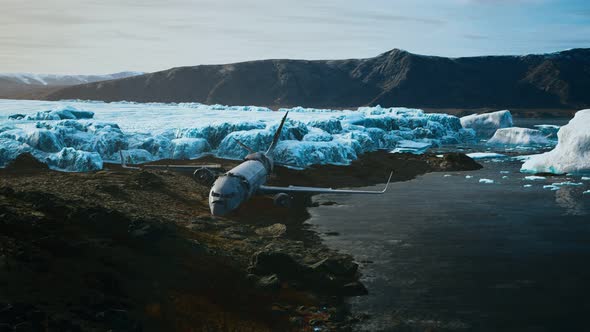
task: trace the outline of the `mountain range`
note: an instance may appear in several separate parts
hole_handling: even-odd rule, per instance
[[[110,101],[163,102],[199,102],[208,104],[255,105],[274,107],[302,106],[307,107],[353,107],[369,105],[418,107],[427,108],[539,108],[578,109],[590,106],[590,49],[573,49],[555,53],[518,56],[485,56],[453,58],[419,55],[395,49],[372,58],[339,60],[263,60],[221,65],[204,65],[174,68],[157,72],[105,81],[70,86],[38,94],[35,98],[52,100],[69,99],[84,99]]]
[[[0,73],[0,98],[19,98],[17,99],[34,98],[43,95],[67,86],[76,85],[88,83],[122,78],[144,74],[140,72],[121,72],[105,75],[67,75],[45,74],[19,73]]]

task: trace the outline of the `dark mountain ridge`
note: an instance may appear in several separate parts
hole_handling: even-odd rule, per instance
[[[419,55],[395,49],[372,58],[340,60],[263,60],[221,65],[206,65],[173,68],[168,70],[126,78],[67,87],[40,97],[48,100],[71,99],[85,99],[111,101],[162,102],[199,102],[209,104],[243,105],[248,104],[274,107],[295,106],[322,107],[351,107],[372,105],[441,108],[482,108],[486,107],[539,108],[584,108],[590,104],[590,49],[576,49],[548,54],[517,56],[490,56],[451,58]]]

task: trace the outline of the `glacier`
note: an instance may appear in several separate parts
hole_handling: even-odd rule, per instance
[[[496,131],[501,128],[508,128],[513,126],[513,120],[510,111],[505,110],[481,114],[474,114],[466,116],[460,118],[461,125],[465,128],[469,128],[474,129],[478,137],[489,138],[493,136]]]
[[[264,107],[209,105],[197,103],[156,103],[68,101],[51,102],[47,101],[0,100],[0,167],[24,152],[29,152],[55,169],[70,171],[88,171],[102,168],[104,162],[120,162],[119,151],[123,151],[129,162],[136,164],[162,159],[193,159],[208,153],[227,158],[240,159],[248,153],[237,143],[236,139],[257,151],[266,150],[285,111],[290,112],[274,156],[278,163],[300,168],[315,164],[348,164],[363,153],[380,149],[396,152],[424,153],[429,148],[470,142],[476,139],[476,131],[463,127],[460,118],[445,114],[430,114],[418,109],[404,108],[361,107],[356,110],[338,110],[316,109],[298,107],[276,111]]]
[[[590,109],[577,111],[572,121],[571,119],[567,125],[561,127],[557,133],[558,139],[557,146],[552,150],[543,154],[533,155],[525,161],[521,168],[521,172],[528,173],[551,173],[555,174],[572,173],[590,173]]]

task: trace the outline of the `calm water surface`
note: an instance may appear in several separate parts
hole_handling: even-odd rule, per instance
[[[558,176],[530,182],[519,171],[521,163],[516,161],[493,162],[488,161],[482,170],[467,172],[431,173],[406,182],[392,184],[387,194],[378,197],[321,195],[317,201],[337,201],[339,205],[311,208],[311,224],[323,233],[336,232],[340,235],[324,237],[328,245],[351,254],[361,263],[362,278],[370,295],[351,299],[353,311],[370,313],[371,318],[360,326],[359,330],[378,331],[589,331],[590,327],[586,317],[590,310],[590,195],[582,193],[590,188],[590,181],[582,181],[580,176]],[[543,185],[565,181],[584,183],[580,186],[565,186],[557,191],[543,189]],[[493,184],[479,183],[482,178],[495,180]]]

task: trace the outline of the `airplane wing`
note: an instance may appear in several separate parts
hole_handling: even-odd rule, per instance
[[[385,193],[387,189],[393,174],[393,171],[389,177],[384,189],[375,191],[359,190],[336,189],[328,188],[311,187],[297,186],[279,187],[271,186],[267,186],[263,185],[259,187],[259,192],[262,194],[285,193],[297,193],[320,194],[324,193],[329,194],[381,194]]]
[[[133,169],[137,170],[146,169],[169,170],[180,172],[194,172],[195,170],[204,168],[211,169],[220,169],[223,167],[219,164],[208,164],[186,165],[176,165],[172,164],[164,165],[131,165],[127,164],[126,159],[128,159],[124,157],[123,150],[119,151],[121,163],[121,167],[128,169]]]

